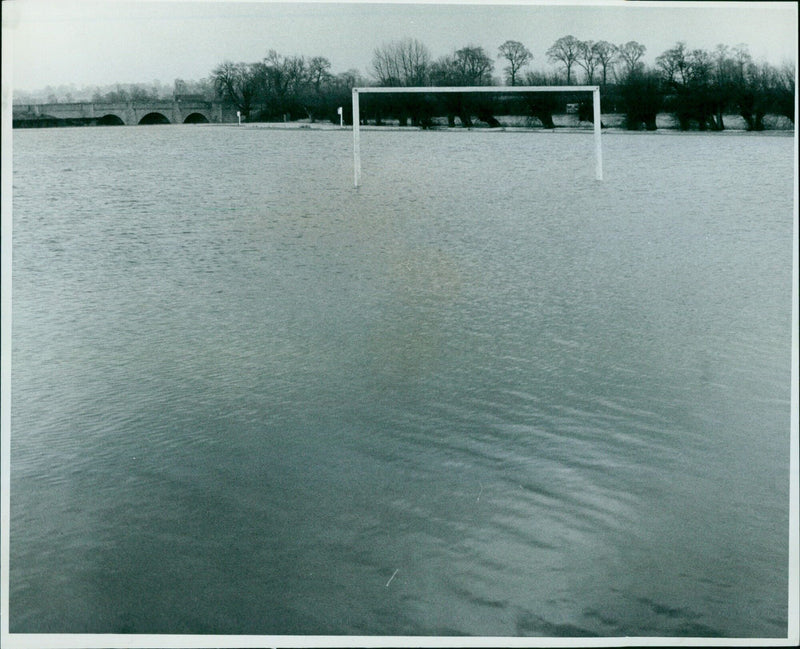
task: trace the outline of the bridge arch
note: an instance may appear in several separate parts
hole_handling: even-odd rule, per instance
[[[110,113],[100,117],[97,121],[97,125],[105,126],[109,126],[126,125],[122,118],[115,114]]]
[[[186,124],[190,124],[209,123],[210,121],[206,115],[200,112],[193,112],[186,117],[182,122]]]
[[[138,122],[139,125],[168,124],[170,123],[169,119],[160,112],[150,112],[143,116]]]

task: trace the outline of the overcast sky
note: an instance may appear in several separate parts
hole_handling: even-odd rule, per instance
[[[496,56],[498,46],[508,39],[519,40],[534,53],[533,69],[551,69],[544,52],[556,39],[569,33],[582,40],[607,40],[617,44],[633,39],[647,46],[647,62],[682,39],[688,46],[712,49],[716,44],[748,44],[753,57],[776,63],[795,59],[797,48],[797,5],[793,2],[765,3],[736,3],[602,2],[485,2],[477,4],[389,3],[298,3],[213,1],[201,2],[150,0],[12,0],[3,3],[3,36],[12,35],[13,86],[21,90],[37,90],[49,85],[73,84],[77,87],[123,83],[147,83],[157,80],[170,85],[176,77],[194,81],[205,77],[223,60],[254,62],[262,59],[271,48],[285,55],[327,56],[335,73],[354,68],[368,76],[373,49],[385,43],[410,36],[426,44],[435,58],[469,44],[483,46],[491,56]],[[498,62],[494,71],[499,75],[504,64]]]

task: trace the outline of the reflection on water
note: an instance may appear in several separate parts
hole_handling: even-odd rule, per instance
[[[14,133],[14,313],[12,425],[11,631],[22,632],[618,636],[784,636],[787,622],[789,362],[793,142],[788,138],[606,136],[606,183],[593,182],[592,139],[586,134],[364,132],[364,186],[353,191],[348,132],[289,132],[212,127],[66,129]]]

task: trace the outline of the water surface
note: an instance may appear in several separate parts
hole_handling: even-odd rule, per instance
[[[593,142],[589,133],[431,132],[362,132],[363,187],[352,189],[351,133],[344,131],[284,131],[216,126],[20,130],[14,133],[13,295],[10,626],[12,632],[428,635],[785,636],[787,631],[788,483],[793,139],[786,137],[624,134],[604,135],[605,182],[594,182]]]

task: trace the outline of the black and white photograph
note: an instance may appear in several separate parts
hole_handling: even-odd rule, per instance
[[[9,649],[288,647],[796,646],[800,640],[798,496],[797,2],[453,1],[9,0],[2,3],[2,380],[0,645]]]

